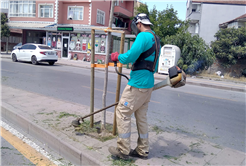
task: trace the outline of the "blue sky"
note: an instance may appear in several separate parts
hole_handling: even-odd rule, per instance
[[[183,20],[184,22],[186,15],[186,4],[187,0],[138,0],[143,3],[147,3],[149,11],[151,8],[152,10],[154,5],[155,5],[157,10],[160,11],[164,10],[164,8],[165,10],[168,4],[169,8],[171,4],[172,5],[175,11],[176,10],[177,10],[179,19]]]

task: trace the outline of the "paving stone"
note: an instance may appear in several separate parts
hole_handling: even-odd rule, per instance
[[[246,159],[244,159],[244,160],[241,164],[241,166],[245,166],[246,164]]]
[[[179,163],[183,165],[189,164],[194,165],[199,165],[204,164],[211,160],[211,159],[215,157],[215,155],[219,153],[222,150],[219,148],[217,148],[209,143],[200,139],[188,137],[189,136],[182,136],[184,137],[180,137],[177,141],[182,142],[182,144],[188,147],[187,151],[183,154],[181,155],[179,159]]]
[[[245,153],[237,151],[233,149],[227,148],[225,148],[211,160],[210,159],[209,164],[214,165],[241,165],[241,164],[245,159]]]

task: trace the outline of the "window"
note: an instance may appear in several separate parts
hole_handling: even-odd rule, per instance
[[[77,6],[79,7],[75,6],[73,7],[69,6],[68,9],[68,19],[73,20],[83,20],[83,15],[84,7],[82,6]]]
[[[23,49],[28,49],[29,45],[27,44],[28,45],[24,45],[20,48]]]
[[[28,48],[28,49],[35,50],[36,48],[36,46],[34,45],[30,45]]]
[[[41,49],[50,50],[51,50],[53,49],[48,46],[37,46]]]
[[[115,3],[115,6],[119,6],[119,0],[117,0],[113,3]]]
[[[97,10],[97,23],[100,24],[105,25],[105,12],[98,9]]]
[[[60,49],[62,44],[61,41],[61,32],[48,32],[47,44],[46,42],[44,43],[54,49]]]
[[[39,7],[39,17],[44,18],[53,18],[53,5],[52,4],[48,5],[47,4],[43,5],[45,4],[40,4]]]
[[[23,1],[21,0],[19,1],[10,1],[10,5],[9,12],[10,17],[35,17],[36,15],[36,3],[35,1],[27,0]]]
[[[91,51],[91,34],[83,33],[71,33],[70,35],[69,50],[87,53],[88,55]],[[100,54],[105,54],[106,50],[106,35],[104,34],[95,34],[95,53]]]
[[[10,0],[1,0],[1,8],[4,9],[8,9],[9,8],[8,4],[9,5],[8,1]]]

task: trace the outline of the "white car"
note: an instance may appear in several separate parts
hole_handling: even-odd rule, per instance
[[[30,43],[22,45],[20,48],[18,48],[12,51],[11,55],[12,59],[14,62],[21,61],[25,61],[32,62],[32,64],[36,65],[40,62],[47,62],[50,64],[48,65],[53,65],[58,59],[57,52],[55,51],[50,47],[46,45],[40,44],[33,44]]]
[[[22,46],[22,42],[19,43],[13,47],[13,51],[14,50],[21,47]]]

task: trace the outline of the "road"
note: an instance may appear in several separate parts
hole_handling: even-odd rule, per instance
[[[1,133],[1,159],[0,164],[1,166],[16,165],[20,166],[21,165],[47,165],[51,166],[58,165],[63,165],[72,166],[71,162],[65,159],[52,150],[46,146],[46,143],[40,142],[35,138],[34,138],[17,127],[10,122],[2,118],[1,118],[0,122],[1,126],[0,125]]]
[[[197,137],[227,147],[245,152],[245,94],[242,92],[229,91],[205,87],[190,85],[176,89],[168,87],[163,88],[153,92],[149,106],[148,117],[148,121],[150,125],[156,125],[161,129],[167,131],[184,133],[190,136]],[[28,63],[19,62],[15,63],[5,58],[2,62],[2,77],[1,75],[2,84],[16,88],[48,96],[89,106],[90,104],[90,69],[58,65],[51,66],[44,64],[35,66]],[[104,78],[104,72],[100,71],[95,71],[95,110],[102,108],[102,97]],[[109,73],[107,100],[107,106],[115,102],[115,96],[117,77],[116,73]],[[127,83],[126,79],[122,77],[121,93]],[[107,111],[113,111],[111,108]]]
[[[3,166],[12,165],[16,165],[18,163],[20,165],[30,165],[34,166],[34,164],[29,160],[8,142],[2,137],[1,138],[1,158],[4,160],[1,160],[1,165]]]

